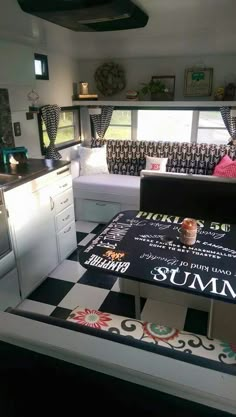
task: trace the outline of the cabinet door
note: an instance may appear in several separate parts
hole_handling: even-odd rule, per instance
[[[70,223],[61,230],[58,234],[59,255],[61,263],[72,251],[76,250],[77,244],[76,235],[75,222],[73,221]]]
[[[18,186],[15,190],[11,190],[10,198],[6,198],[10,219],[13,230],[14,244],[22,294],[23,298],[27,296],[40,282],[44,278],[58,265],[58,257],[56,237],[54,217],[53,204],[51,203],[49,186],[35,192],[31,193],[23,187],[21,191]]]

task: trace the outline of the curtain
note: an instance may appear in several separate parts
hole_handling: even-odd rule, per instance
[[[47,159],[51,159],[58,160],[62,158],[61,154],[58,151],[55,146],[55,144],[60,117],[60,113],[61,109],[58,105],[46,105],[41,108],[41,115],[46,127],[46,129],[49,139],[50,143],[48,147],[46,149],[45,158]]]
[[[92,121],[95,128],[95,130],[99,137],[99,139],[103,139],[107,130],[108,126],[109,127],[113,112],[114,107],[110,106],[103,106],[101,109],[101,114],[95,114],[90,116]]]
[[[231,137],[231,139],[228,144],[232,144],[236,145],[236,116],[231,115],[231,108],[229,107],[221,107],[220,110],[225,126],[229,133]]]

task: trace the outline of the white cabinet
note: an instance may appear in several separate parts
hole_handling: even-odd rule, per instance
[[[72,179],[71,175],[67,175],[61,179],[56,182],[53,186],[53,203],[55,211],[55,222],[57,234],[57,240],[59,261],[61,262],[71,253],[76,249],[77,245],[76,234],[75,221],[73,199],[72,183]]]
[[[32,187],[30,182],[5,193],[5,200],[9,215],[10,224],[12,228],[13,240],[22,296],[24,299],[58,264],[58,255],[52,199],[50,195],[50,187],[39,188],[37,191],[31,192]]]
[[[11,229],[22,297],[24,298],[36,288],[45,277],[61,262],[77,247],[74,211],[72,185],[72,180],[69,170],[69,166],[65,168],[59,169],[5,192],[5,201],[9,214],[9,222]]]

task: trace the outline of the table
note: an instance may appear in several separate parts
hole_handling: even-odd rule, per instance
[[[90,242],[79,254],[79,258],[83,267],[115,275],[136,281],[169,288],[211,298],[211,307],[209,317],[209,336],[210,334],[214,299],[232,303],[236,303],[236,224],[228,224],[197,219],[198,229],[196,243],[192,246],[186,246],[181,243],[179,237],[180,227],[183,217],[161,214],[157,214],[140,211],[126,211],[118,213],[96,238]],[[138,294],[135,298],[135,308],[136,318],[140,318],[140,298]]]

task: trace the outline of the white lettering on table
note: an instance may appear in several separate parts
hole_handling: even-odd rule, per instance
[[[198,274],[187,271],[180,271],[179,268],[174,269],[170,269],[167,267],[155,267],[151,272],[152,277],[156,281],[163,282],[167,280],[172,284],[178,286],[184,286],[196,290],[204,292],[207,288],[210,293],[221,295],[226,297],[230,294],[232,298],[236,299],[236,293],[232,287],[229,281],[220,278],[212,277],[205,283],[203,283],[201,276]]]
[[[142,253],[144,254],[140,255],[140,259],[144,259],[152,261],[157,260],[164,261],[168,264],[170,265],[174,265],[178,264],[179,260],[178,259],[174,257],[172,258],[168,258],[155,255],[154,254],[150,252],[151,253]]]
[[[153,213],[149,212],[139,211],[137,215],[136,214],[136,218],[143,218],[147,220],[156,220],[167,223],[181,224],[183,220],[183,217],[182,217],[166,214]],[[221,230],[225,232],[229,232],[231,228],[230,224],[223,224],[216,222],[210,222],[212,223],[207,222],[209,225],[210,229],[215,230]],[[198,219],[197,220],[198,229],[204,227],[204,223],[205,224],[204,220]]]

